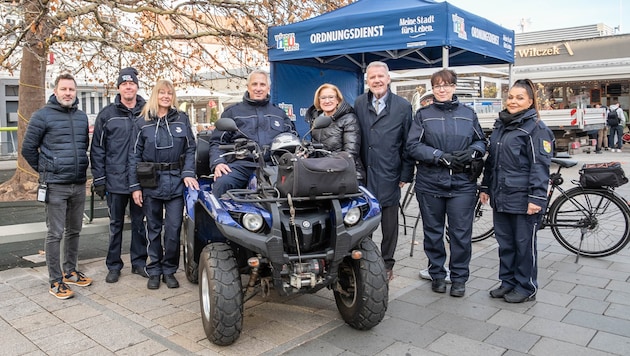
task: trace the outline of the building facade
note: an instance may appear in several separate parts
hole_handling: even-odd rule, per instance
[[[614,35],[612,29],[602,24],[572,28],[517,34],[515,38],[515,63],[512,70],[513,80],[528,78],[539,86],[539,98],[544,107],[556,109],[592,107],[599,103],[607,106],[618,100],[623,109],[627,112],[630,104],[630,34]]]

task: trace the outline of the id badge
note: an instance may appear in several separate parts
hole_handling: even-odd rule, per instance
[[[39,185],[37,193],[37,200],[40,202],[47,202],[47,185],[44,183],[43,183]]]

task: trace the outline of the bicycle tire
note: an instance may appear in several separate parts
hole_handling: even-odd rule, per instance
[[[553,201],[549,211],[548,223],[556,240],[565,248],[573,253],[589,257],[603,257],[617,253],[625,247],[630,240],[630,210],[627,203],[617,195],[605,189],[589,189],[578,187],[571,189],[560,195]],[[582,225],[585,230],[583,240],[580,245],[582,230]]]

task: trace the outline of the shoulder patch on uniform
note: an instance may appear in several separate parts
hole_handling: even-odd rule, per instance
[[[552,149],[552,145],[550,141],[546,140],[542,140],[543,150],[547,153],[551,153]]]

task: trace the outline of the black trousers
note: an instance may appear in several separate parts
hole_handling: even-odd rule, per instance
[[[540,227],[540,223],[542,219],[542,214],[526,215],[528,214],[515,214],[501,213],[494,211],[493,215],[495,232],[495,236],[499,246],[498,252],[500,261],[499,268],[499,277],[502,286],[512,288],[522,295],[531,296],[536,294],[538,288],[537,277],[537,232]]]
[[[397,246],[399,226],[399,206],[394,206],[382,207],[381,218],[381,228],[382,234],[381,251],[383,259],[384,260],[386,269],[392,269],[395,263],[394,254]]]
[[[448,216],[448,225],[450,241],[450,258],[449,267],[452,281],[465,283],[469,277],[469,267],[472,251],[472,223],[476,198],[475,193],[448,197],[441,197],[417,192],[417,197],[422,216],[424,239],[424,249],[429,261],[429,273],[433,279],[442,279],[446,277],[446,271],[444,267],[447,255],[445,250],[444,237],[446,226],[446,219]]]
[[[125,220],[126,208],[128,204],[129,206],[131,221],[131,233],[130,256],[132,266],[144,269],[146,265],[147,255],[147,250],[146,233],[142,208],[136,205],[131,198],[130,194],[107,193],[107,199],[110,221],[109,228],[110,232],[108,252],[106,260],[106,265],[109,270],[121,270],[124,264],[121,258],[121,249],[123,238],[123,232]]]
[[[162,199],[144,196],[143,210],[146,216],[147,244],[148,257],[149,259],[146,270],[150,276],[176,273],[179,266],[180,250],[180,235],[183,217],[184,199],[182,195],[169,200]]]

